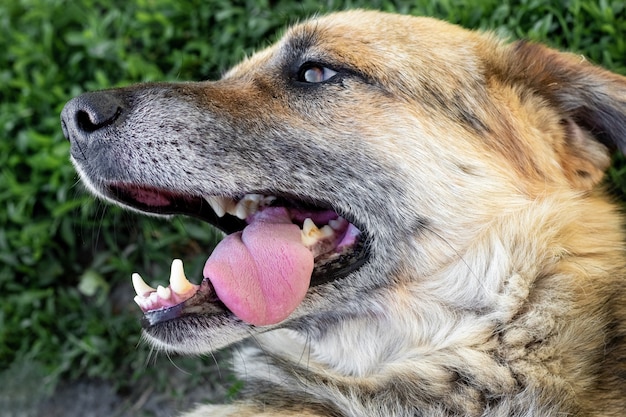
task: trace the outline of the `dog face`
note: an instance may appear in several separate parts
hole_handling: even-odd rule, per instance
[[[251,297],[254,290],[208,280],[177,304],[147,308],[145,330],[149,339],[161,348],[204,353],[260,332],[283,327],[321,335],[330,326],[349,317],[400,316],[403,309],[425,309],[436,305],[454,309],[478,311],[502,310],[500,295],[506,280],[493,266],[497,251],[484,251],[486,235],[505,219],[511,220],[510,238],[523,244],[524,224],[530,205],[591,194],[609,163],[609,148],[619,146],[626,135],[624,117],[626,90],[624,79],[588,65],[584,60],[526,43],[506,45],[488,35],[471,32],[431,19],[355,11],[319,18],[291,28],[279,42],[246,60],[215,82],[140,85],[83,95],[69,102],[62,114],[65,135],[71,140],[72,159],[88,188],[102,198],[151,214],[189,214],[212,222],[229,234],[258,223],[217,212],[257,194],[267,203],[259,213],[286,208],[288,221],[302,227],[304,217],[313,218],[320,227],[339,216],[345,219],[341,240],[349,227],[353,238],[340,251],[335,241],[329,253],[323,251],[297,276],[307,276],[304,292],[268,296],[247,306],[232,293],[238,290]],[[293,281],[281,287],[267,274],[254,272],[259,277],[244,283],[290,293]],[[265,251],[266,267],[287,275],[284,263]],[[251,310],[284,302],[289,305],[261,317]],[[264,225],[255,236],[275,233]],[[269,223],[285,223],[278,214]]]

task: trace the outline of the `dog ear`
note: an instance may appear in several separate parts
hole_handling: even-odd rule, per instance
[[[542,97],[563,116],[566,135],[562,158],[562,165],[571,181],[582,188],[588,189],[601,180],[609,163],[605,147],[612,151],[619,150],[626,154],[626,77],[615,74],[591,64],[582,56],[559,52],[538,44],[521,41],[513,45],[506,76],[511,83],[525,85],[534,93]]]

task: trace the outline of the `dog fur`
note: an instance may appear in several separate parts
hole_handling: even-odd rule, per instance
[[[180,319],[146,332],[147,340],[161,349],[201,354],[244,340],[233,363],[245,386],[239,400],[229,405],[206,405],[185,416],[519,416],[623,416],[626,412],[626,296],[623,219],[618,206],[601,184],[613,150],[626,148],[626,78],[594,66],[581,57],[527,42],[506,43],[489,34],[472,32],[437,20],[363,11],[347,11],[314,19],[291,27],[276,44],[248,58],[217,82],[145,84],[107,91],[103,107],[125,103],[114,122],[91,120],[97,128],[87,132],[76,121],[81,98],[66,107],[63,116],[65,134],[72,140],[72,158],[87,187],[101,197],[115,201],[102,185],[111,181],[144,184],[185,194],[234,196],[253,191],[282,192],[331,203],[337,212],[358,220],[367,233],[370,260],[347,277],[311,288],[298,309],[283,323],[258,329],[233,317]],[[337,75],[320,83],[307,83],[298,77],[305,65],[332,69]]]

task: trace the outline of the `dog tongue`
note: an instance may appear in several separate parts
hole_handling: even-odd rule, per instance
[[[286,319],[302,301],[309,287],[314,261],[312,252],[302,244],[300,228],[290,221],[287,211],[281,208],[269,208],[263,215],[259,216],[241,232],[228,235],[219,243],[206,263],[203,271],[204,277],[210,279],[217,295],[230,311],[242,320],[254,325],[260,326],[274,324]]]

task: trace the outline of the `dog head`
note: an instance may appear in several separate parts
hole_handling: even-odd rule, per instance
[[[146,308],[145,332],[154,343],[164,348],[194,352],[213,350],[259,332],[280,327],[313,330],[328,326],[338,317],[387,314],[383,299],[361,295],[417,282],[428,282],[421,295],[411,294],[408,304],[432,302],[459,307],[488,308],[488,291],[502,284],[495,275],[491,283],[464,256],[491,223],[543,198],[590,194],[610,163],[609,150],[623,145],[626,138],[626,83],[623,78],[593,66],[580,57],[559,53],[542,46],[522,42],[507,45],[487,34],[471,32],[436,20],[351,10],[295,25],[274,45],[250,57],[215,82],[146,84],[86,94],[67,103],[62,115],[64,133],[71,142],[72,159],[88,188],[102,198],[140,211],[160,215],[183,214],[206,219],[229,234],[260,225],[250,237],[255,253],[241,247],[242,237],[226,245],[218,266],[210,270],[202,284],[170,306],[159,300]],[[305,218],[311,218],[319,227],[339,220],[329,248],[320,249],[313,255],[295,254],[293,236],[272,242],[275,224],[303,227]],[[252,204],[256,213],[271,213],[268,219],[249,218],[255,214],[240,207]],[[251,268],[237,266],[238,262],[254,265],[252,278],[237,277]],[[280,251],[307,265],[301,268],[280,257]],[[453,268],[464,269],[451,280],[444,279]],[[215,278],[210,271],[227,268],[223,278]]]

